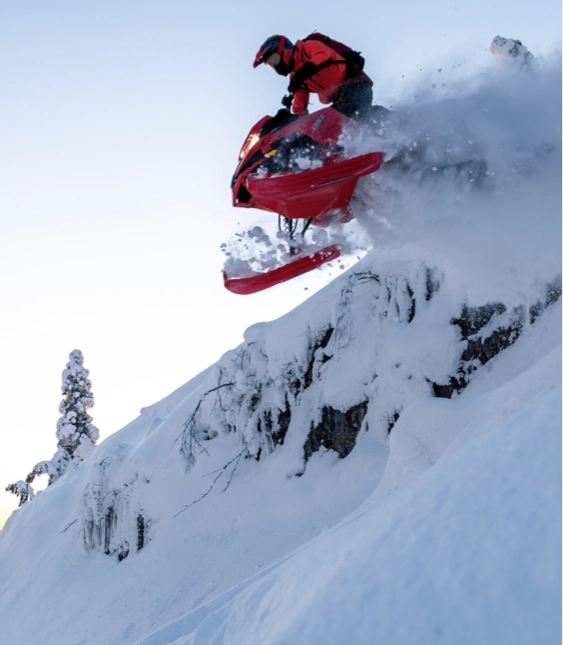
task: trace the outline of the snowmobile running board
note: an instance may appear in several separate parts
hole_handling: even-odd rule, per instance
[[[286,264],[265,273],[257,273],[249,277],[233,278],[229,278],[226,273],[223,273],[224,285],[226,289],[236,294],[247,295],[264,290],[307,272],[323,264],[339,257],[341,253],[339,245],[331,245],[312,254],[305,255],[295,259]]]

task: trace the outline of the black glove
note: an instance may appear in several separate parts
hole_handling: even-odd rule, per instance
[[[284,96],[281,100],[282,105],[289,110],[291,107],[293,100],[293,94],[289,94]]]
[[[318,70],[318,66],[317,66],[311,62],[307,62],[294,74],[289,83],[288,90],[290,93],[294,93],[300,89],[304,82],[313,76]]]

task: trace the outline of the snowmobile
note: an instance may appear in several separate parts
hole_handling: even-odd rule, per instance
[[[338,245],[331,245],[313,252],[300,250],[303,237],[310,226],[325,226],[329,223],[350,221],[350,201],[359,178],[377,171],[383,162],[384,153],[376,151],[349,158],[339,140],[344,128],[356,123],[332,108],[328,107],[306,115],[294,115],[282,108],[275,117],[265,116],[251,129],[240,151],[238,164],[231,183],[233,203],[235,207],[260,209],[276,213],[280,230],[288,235],[293,257],[289,262],[272,270],[243,277],[232,277],[224,273],[224,286],[236,294],[250,294],[269,288],[337,258],[341,254]]]

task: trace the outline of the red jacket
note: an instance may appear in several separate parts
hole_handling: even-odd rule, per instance
[[[293,63],[291,79],[305,63],[310,62],[315,65],[319,65],[329,60],[336,62],[325,67],[304,82],[301,88],[295,92],[292,105],[292,113],[299,114],[305,112],[309,101],[310,92],[317,94],[321,103],[326,104],[333,102],[339,89],[343,86],[359,82],[372,81],[362,70],[347,77],[347,67],[343,58],[328,46],[317,40],[304,41],[298,40],[292,53]]]

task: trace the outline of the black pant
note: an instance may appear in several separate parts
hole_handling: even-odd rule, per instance
[[[332,107],[341,113],[351,118],[360,120],[368,116],[372,104],[373,96],[372,83],[365,81],[343,86],[339,91],[332,105]]]

